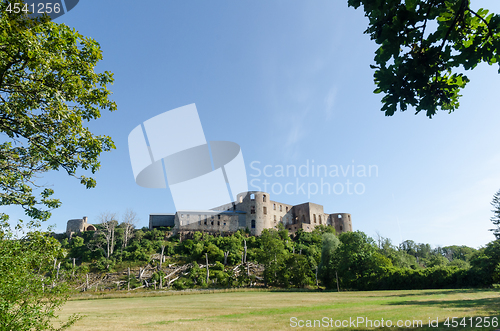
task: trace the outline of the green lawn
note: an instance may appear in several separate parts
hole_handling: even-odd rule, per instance
[[[349,327],[335,327],[335,320],[339,326],[342,321],[368,319],[376,325],[383,319],[385,324],[389,319],[394,325],[400,320],[408,324],[418,320],[422,321],[423,327],[407,328],[393,327],[389,330],[463,330],[463,327],[444,326],[443,322],[449,317],[481,317],[500,318],[500,292],[496,290],[417,290],[411,291],[333,292],[289,292],[249,291],[178,295],[149,296],[143,296],[139,293],[128,295],[133,297],[121,297],[88,300],[74,299],[68,302],[61,313],[62,318],[77,312],[87,315],[69,330],[240,330],[288,330],[292,329],[359,330],[376,329],[365,322],[355,326],[349,322]],[[321,320],[333,323],[333,327],[320,327],[317,321],[316,327],[298,327],[301,319],[306,326],[307,321]],[[466,330],[494,330],[500,327],[470,327],[470,318]],[[439,320],[439,327],[428,327],[429,320]],[[480,319],[473,319],[473,326]]]

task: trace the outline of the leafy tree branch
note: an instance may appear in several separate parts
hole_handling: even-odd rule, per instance
[[[92,134],[86,126],[87,122],[100,118],[102,110],[114,111],[117,105],[109,99],[111,93],[106,87],[114,81],[111,72],[96,73],[94,69],[102,55],[99,43],[62,24],[55,24],[49,21],[35,22],[21,14],[9,14],[5,11],[7,3],[1,1],[0,40],[0,136],[3,141],[0,145],[0,205],[16,204],[22,206],[29,217],[35,220],[46,220],[50,215],[49,210],[60,205],[59,200],[51,198],[53,190],[43,190],[37,198],[33,190],[41,187],[36,184],[36,177],[50,170],[62,170],[71,176],[78,178],[88,189],[96,185],[95,180],[84,175],[85,171],[93,174],[100,168],[99,155],[116,147],[110,137]]]
[[[439,109],[451,112],[459,107],[460,90],[464,88],[470,80],[462,71],[474,69],[481,61],[490,64],[498,63],[500,43],[500,15],[490,14],[484,9],[472,10],[469,0],[348,0],[348,5],[357,8],[362,5],[366,16],[370,19],[366,32],[380,46],[375,53],[375,64],[370,66],[375,70],[374,76],[376,86],[375,93],[383,93],[381,110],[388,116],[392,116],[398,109],[404,111],[411,107],[415,108],[416,113],[423,111],[431,119]],[[435,31],[429,31],[430,21],[435,23]]]

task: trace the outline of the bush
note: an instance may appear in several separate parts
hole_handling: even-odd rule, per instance
[[[210,270],[217,270],[224,271],[224,266],[221,262],[217,261],[216,260],[215,266],[211,267]]]
[[[193,281],[188,278],[180,277],[182,278],[177,279],[173,284],[174,289],[179,290],[183,290],[188,288],[192,288],[194,285]]]
[[[110,272],[113,267],[115,263],[114,260],[101,257],[101,258],[91,263],[90,268],[95,271],[100,272]]]
[[[195,262],[194,262],[192,267],[189,272],[189,276],[188,277],[193,281],[193,285],[197,285],[203,287],[207,286],[206,285],[206,270],[199,267],[199,265]]]

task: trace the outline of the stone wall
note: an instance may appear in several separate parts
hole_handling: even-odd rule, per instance
[[[244,213],[231,211],[227,212],[207,211],[180,211],[175,214],[175,232],[204,231],[218,233],[233,233],[241,229],[245,229],[246,226]]]

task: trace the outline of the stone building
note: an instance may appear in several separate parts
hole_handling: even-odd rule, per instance
[[[72,219],[67,221],[67,226],[66,233],[70,238],[73,233],[76,233],[86,231],[96,231],[96,229],[94,225],[90,224],[87,223],[87,217],[85,216],[81,219]]]
[[[259,191],[252,191],[238,194],[236,202],[224,205],[208,210],[184,210],[176,212],[173,218],[174,222],[174,233],[200,231],[212,233],[233,233],[241,229],[248,229],[252,235],[260,235],[264,229],[276,228],[281,222],[290,233],[295,233],[298,229],[309,232],[319,225],[334,226],[337,233],[352,231],[352,224],[351,215],[347,213],[338,213],[330,214],[324,213],[323,206],[309,202],[297,205],[293,205],[272,201],[268,193]],[[150,229],[160,226],[168,226],[157,221],[153,227],[150,214]]]

